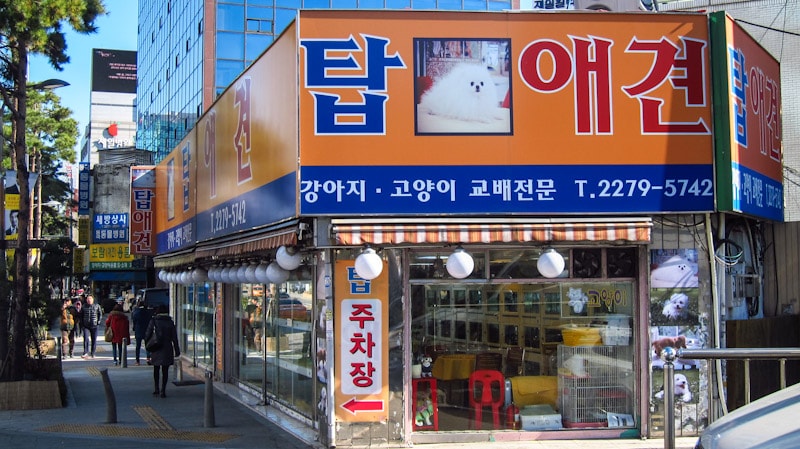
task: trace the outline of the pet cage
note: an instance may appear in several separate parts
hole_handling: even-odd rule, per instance
[[[628,346],[573,346],[559,345],[557,350],[558,364],[558,379],[560,395],[560,410],[565,427],[635,427],[633,405],[633,388],[634,376],[632,358],[632,348]]]

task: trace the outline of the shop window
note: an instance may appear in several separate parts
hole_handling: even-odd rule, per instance
[[[491,345],[498,345],[500,342],[500,328],[499,324],[493,323],[489,323],[487,326],[487,343]]]
[[[466,326],[466,322],[464,321],[456,321],[455,324],[455,340],[466,341],[467,339]]]
[[[584,249],[574,249],[572,252],[572,277],[581,278],[597,278],[602,276],[602,250],[599,248],[586,248]]]
[[[509,346],[518,346],[519,342],[518,327],[515,325],[506,325],[504,328],[504,343]]]
[[[528,348],[539,348],[541,343],[540,334],[540,327],[534,327],[526,326],[524,329],[524,346]]]
[[[470,330],[470,342],[483,342],[483,324],[480,322],[471,322],[469,326]]]
[[[559,249],[567,257],[568,277],[551,280],[524,273],[526,264],[534,270],[540,249],[469,251],[485,255],[487,282],[454,280],[445,272],[439,277],[437,259],[445,262],[447,253],[428,252],[410,255],[410,271],[422,277],[411,279],[411,350],[413,354],[428,353],[435,359],[433,372],[448,407],[439,408],[440,413],[450,415],[440,421],[440,431],[473,429],[464,409],[469,407],[466,382],[476,366],[480,354],[495,353],[504,354],[503,366],[508,366],[510,354],[514,353],[518,382],[553,382],[560,374],[563,381],[574,381],[574,394],[596,401],[609,399],[616,413],[631,414],[632,393],[620,390],[620,380],[628,374],[613,364],[597,378],[570,377],[563,365],[570,364],[564,356],[568,338],[564,336],[565,327],[601,329],[586,350],[577,350],[578,354],[599,354],[621,360],[620,366],[631,366],[635,282],[631,279],[608,279],[614,276],[629,277],[636,263],[623,266],[622,259],[635,260],[637,248],[599,248]],[[587,421],[579,405],[563,402],[571,397],[561,397],[564,392],[555,387],[550,403],[556,411],[560,404],[568,404],[572,427],[591,427],[606,421]],[[590,395],[595,387],[613,392],[612,396]],[[519,407],[531,405],[520,398]],[[581,382],[588,382],[591,388],[585,388]],[[609,358],[597,357],[602,362]]]
[[[489,252],[489,261],[490,277],[494,279],[515,279],[536,278],[540,277],[536,267],[536,263],[540,250],[524,249],[514,249],[512,250],[493,250]]]
[[[631,278],[636,276],[636,248],[608,248],[606,251],[607,267],[608,277],[613,278]]]

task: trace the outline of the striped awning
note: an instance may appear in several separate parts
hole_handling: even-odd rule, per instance
[[[621,219],[582,221],[530,220],[467,222],[441,222],[429,221],[423,222],[373,223],[362,221],[332,222],[333,237],[340,245],[361,245],[365,244],[384,245],[392,244],[493,243],[543,242],[574,241],[600,241],[634,243],[650,243],[652,220],[648,218],[638,217],[634,219]]]
[[[276,249],[284,245],[288,246],[295,245],[297,241],[298,229],[296,225],[290,227],[246,237],[239,237],[226,241],[217,242],[204,246],[198,245],[195,255],[197,259],[216,257],[246,256],[255,253],[272,249]]]

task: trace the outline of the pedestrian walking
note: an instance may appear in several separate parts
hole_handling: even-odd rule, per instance
[[[139,299],[132,312],[131,319],[134,332],[134,336],[136,340],[135,353],[135,363],[138,367],[140,364],[140,356],[142,344],[145,339],[147,328],[153,315],[152,310],[147,308],[146,307],[143,299]],[[151,353],[145,348],[147,365],[151,364]]]
[[[156,313],[153,317],[148,326],[145,337],[145,342],[150,342],[153,335],[155,333],[159,343],[157,348],[152,349],[151,354],[151,361],[153,365],[154,390],[153,395],[158,395],[162,398],[166,397],[165,391],[168,380],[168,375],[169,367],[174,364],[175,358],[180,356],[180,351],[176,328],[173,320],[168,313],[168,307],[162,304],[156,309]]]
[[[111,329],[112,333],[112,352],[114,361],[114,365],[120,365],[122,361],[123,351],[123,344],[130,344],[130,323],[126,314],[124,313],[122,304],[117,304],[109,314],[105,322],[106,327]]]
[[[90,294],[85,297],[86,302],[81,308],[80,314],[81,318],[80,322],[83,330],[84,348],[84,353],[81,358],[94,358],[96,350],[97,330],[102,318],[102,310],[100,306],[94,302],[94,297]]]
[[[72,308],[73,307],[75,314],[75,334],[76,340],[79,336],[81,339],[83,334],[82,329],[81,318],[82,302],[83,296],[75,296]]]
[[[72,306],[71,299],[64,299],[62,304],[60,328],[62,336],[61,348],[62,352],[62,357],[72,357],[74,345],[74,332],[75,320],[72,311],[70,310]]]

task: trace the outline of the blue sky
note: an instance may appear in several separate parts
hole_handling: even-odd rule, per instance
[[[121,50],[137,50],[137,1],[125,0],[104,0],[107,12],[94,23],[99,27],[95,34],[84,35],[76,33],[67,24],[63,24],[66,32],[67,53],[71,61],[64,65],[62,71],[55,70],[44,57],[37,55],[30,59],[28,79],[31,84],[52,78],[62,79],[71,85],[60,88],[54,91],[62,98],[62,104],[73,110],[73,118],[79,122],[79,135],[82,136],[85,128],[89,121],[91,81],[92,49],[99,48]],[[77,149],[81,143],[79,139]]]

